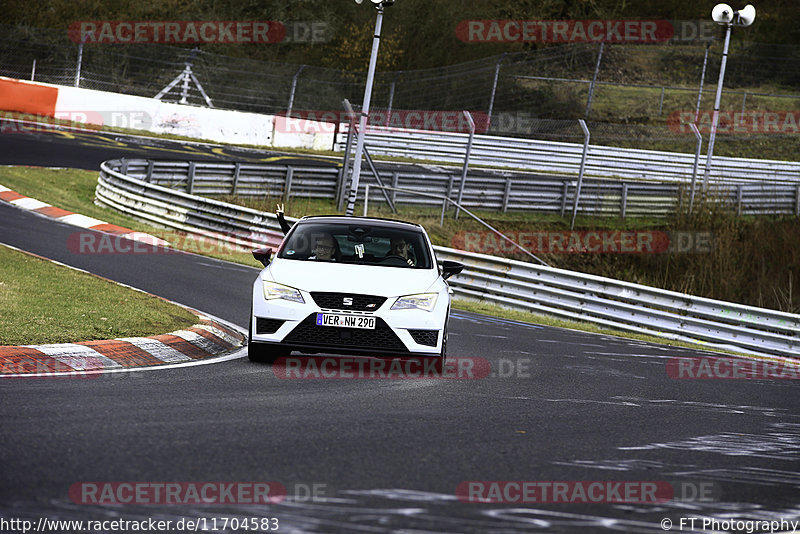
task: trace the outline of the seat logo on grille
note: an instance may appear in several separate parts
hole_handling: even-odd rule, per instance
[[[352,306],[353,302],[353,299],[350,297],[344,297],[342,300],[342,304],[346,306]]]

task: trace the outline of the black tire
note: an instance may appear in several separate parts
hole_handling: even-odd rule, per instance
[[[248,359],[252,362],[273,364],[278,358],[288,356],[291,352],[284,347],[276,346],[271,344],[252,342],[252,307],[251,309],[248,330]]]
[[[271,345],[273,344],[259,343],[250,341],[248,344],[248,357],[251,362],[273,364],[278,359],[289,355],[290,351],[283,347]]]

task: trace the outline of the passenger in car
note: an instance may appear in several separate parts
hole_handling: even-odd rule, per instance
[[[322,234],[317,237],[311,256],[307,259],[313,260],[332,261],[336,261],[337,252],[336,241],[330,234]]]

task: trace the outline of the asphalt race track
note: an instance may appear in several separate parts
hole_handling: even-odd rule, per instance
[[[673,531],[691,532],[687,518],[714,517],[721,520],[800,520],[800,408],[797,380],[698,380],[670,378],[668,360],[709,355],[701,352],[455,312],[450,324],[450,357],[491,364],[491,375],[472,379],[283,379],[269,366],[251,363],[245,357],[202,366],[103,375],[92,379],[0,379],[0,518],[102,520],[229,518],[278,518],[281,532],[663,532],[668,518]],[[250,287],[257,270],[189,254],[79,255],[67,250],[67,237],[78,229],[0,203],[0,241],[181,302],[244,327],[247,323]],[[289,497],[275,504],[85,504],[69,493],[72,486],[89,483],[278,482]],[[158,153],[163,158],[210,157],[275,157],[160,142],[158,149],[121,141],[121,146],[77,138],[23,135],[0,138],[0,164],[56,165],[95,168],[101,159]],[[517,502],[467,502],[456,494],[468,481],[566,482],[654,482],[673,491],[667,501],[636,503],[584,502],[573,494],[565,503]]]

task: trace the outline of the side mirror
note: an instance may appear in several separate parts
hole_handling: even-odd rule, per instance
[[[442,261],[442,275],[443,279],[447,279],[452,276],[459,273],[464,269],[464,265],[458,262],[447,260]]]
[[[273,252],[272,248],[266,247],[268,248],[263,248],[257,249],[252,252],[253,256],[256,260],[260,262],[266,267],[270,262],[271,257]]]

